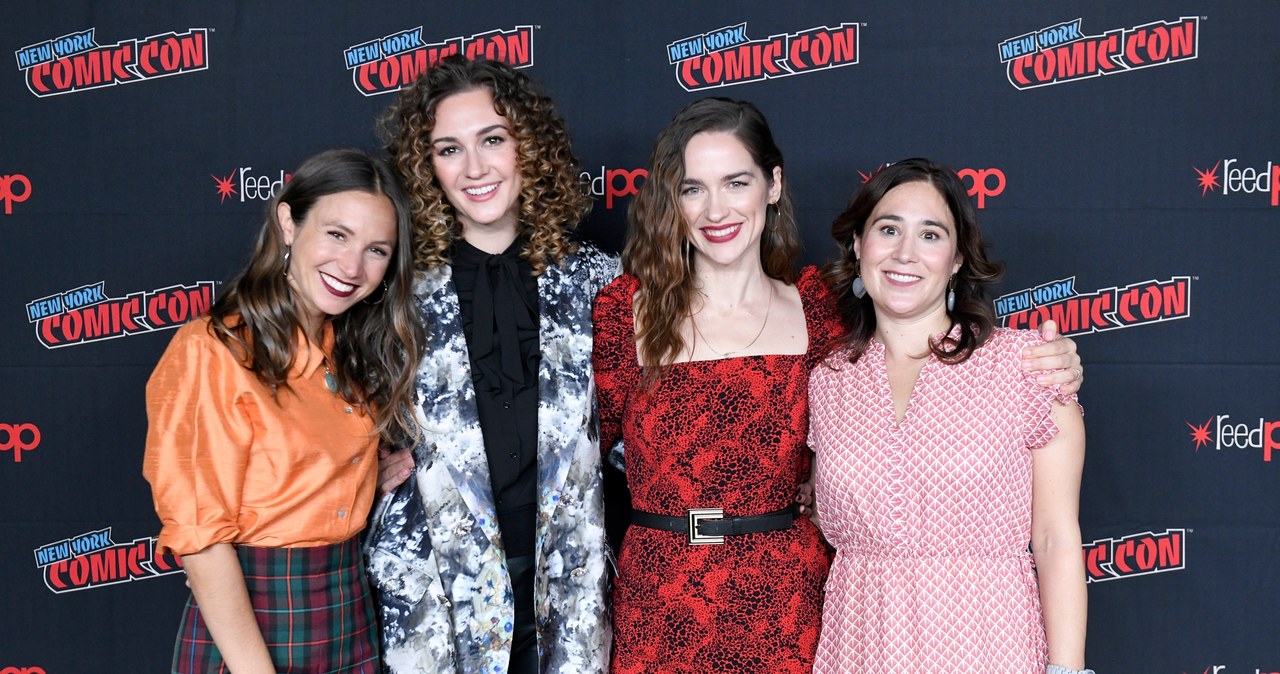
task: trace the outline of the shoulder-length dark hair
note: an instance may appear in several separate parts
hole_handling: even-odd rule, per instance
[[[930,351],[943,362],[951,364],[963,362],[990,337],[994,327],[994,317],[987,289],[1003,272],[1003,264],[988,259],[986,244],[982,237],[976,214],[963,183],[954,171],[929,159],[913,158],[895,163],[880,170],[858,190],[849,206],[833,221],[832,234],[839,249],[839,257],[825,268],[823,278],[832,292],[837,310],[845,330],[843,335],[832,343],[831,349],[847,351],[849,362],[856,362],[864,352],[877,327],[871,297],[858,298],[852,291],[852,281],[859,275],[859,264],[854,248],[855,239],[862,236],[869,217],[882,198],[893,188],[906,183],[923,182],[932,185],[944,199],[955,224],[958,255],[962,255],[962,263],[955,277],[955,306],[948,314],[953,326],[960,327],[958,338],[948,337],[930,344]]]
[[[285,275],[287,269],[286,248],[277,213],[279,203],[288,204],[294,221],[303,227],[312,207],[324,196],[353,190],[388,197],[396,212],[397,242],[384,278],[385,291],[375,290],[371,297],[383,297],[375,303],[358,302],[345,312],[332,318],[335,337],[332,364],[340,396],[351,403],[365,405],[373,416],[378,433],[390,442],[401,444],[416,439],[417,429],[413,409],[413,382],[424,341],[412,294],[413,261],[410,253],[412,227],[407,197],[390,165],[359,150],[328,150],[305,161],[267,207],[267,214],[246,267],[228,285],[209,311],[211,332],[240,358],[246,367],[277,394],[280,388],[289,389],[287,378],[296,356],[295,339],[301,327],[293,291]]]
[[[434,127],[437,105],[448,96],[484,88],[492,94],[495,111],[509,122],[517,148],[517,164],[521,179],[519,225],[527,243],[522,253],[536,274],[578,249],[569,233],[590,210],[591,202],[582,185],[566,127],[550,98],[536,91],[528,77],[502,62],[486,60],[471,60],[457,54],[440,60],[400,93],[397,102],[384,112],[379,126],[392,162],[402,176],[411,198],[412,212],[417,235],[414,251],[415,262],[425,269],[433,269],[449,263],[448,251],[461,229],[454,209],[436,180],[432,163],[431,133]]]
[[[681,335],[681,324],[690,314],[694,291],[695,263],[688,244],[690,234],[679,204],[680,186],[685,177],[684,152],[688,142],[697,134],[707,132],[730,132],[743,144],[771,187],[774,168],[783,169],[783,158],[764,115],[751,102],[714,97],[696,100],[684,107],[658,135],[652,151],[648,177],[628,210],[629,232],[622,258],[623,270],[637,277],[640,285],[635,298],[636,330],[640,362],[647,364],[648,373],[656,377],[680,356],[687,344]],[[796,263],[801,250],[792,201],[784,176],[779,200],[766,219],[759,256],[766,275],[790,283],[794,282]]]

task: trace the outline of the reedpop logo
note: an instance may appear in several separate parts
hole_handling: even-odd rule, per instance
[[[967,195],[976,198],[977,209],[985,209],[986,198],[1000,196],[1005,190],[1007,183],[1006,175],[1000,168],[991,168],[979,169],[966,168],[956,171],[956,175],[960,178],[967,188]],[[866,183],[881,170],[893,164],[882,164],[868,174],[858,170],[862,183]]]
[[[1197,167],[1192,167],[1197,175],[1196,182],[1202,191],[1202,198],[1221,188],[1221,195],[1225,196],[1235,193],[1253,194],[1258,193],[1270,195],[1270,206],[1280,206],[1280,166],[1269,160],[1264,167],[1232,167],[1238,162],[1238,158],[1220,159],[1211,167],[1203,170]],[[1218,176],[1221,168],[1222,175]]]
[[[1198,453],[1203,446],[1210,445],[1216,452],[1225,449],[1242,449],[1259,451],[1264,462],[1272,462],[1273,451],[1280,450],[1280,437],[1276,436],[1280,428],[1280,421],[1269,421],[1259,417],[1255,425],[1230,423],[1230,415],[1215,415],[1201,425],[1185,422],[1190,431],[1190,437]]]
[[[282,169],[276,174],[251,174],[252,166],[234,169],[226,178],[215,174],[209,174],[215,184],[215,189],[220,199],[220,203],[224,203],[229,198],[242,203],[248,200],[258,200],[267,201],[275,197],[292,177],[292,173],[287,173]]]
[[[28,176],[21,174],[0,176],[0,202],[4,202],[4,212],[7,216],[12,214],[14,204],[24,202],[31,196],[32,186]],[[15,187],[21,185],[20,189]]]
[[[14,463],[22,463],[22,452],[34,450],[39,447],[42,439],[41,431],[35,424],[27,423],[12,424],[6,423],[0,423],[0,452],[12,451]]]

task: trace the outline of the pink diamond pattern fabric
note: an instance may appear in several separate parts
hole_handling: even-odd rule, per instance
[[[1031,521],[1031,449],[1043,446],[1058,432],[1049,415],[1057,392],[1039,386],[1019,368],[1021,348],[1041,341],[1035,333],[1000,329],[967,362],[947,366],[933,357],[924,365],[901,423],[896,423],[882,345],[875,341],[855,365],[837,355],[814,368],[810,383],[810,444],[817,456],[816,496],[824,533],[837,552],[826,587],[821,636],[814,671],[820,673],[900,674],[945,672],[1044,674],[1046,650],[1036,579],[1028,547]]]

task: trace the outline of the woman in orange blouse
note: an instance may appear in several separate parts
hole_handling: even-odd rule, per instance
[[[401,186],[387,165],[353,149],[324,152],[304,163],[271,203],[249,263],[205,316],[179,329],[147,384],[148,432],[144,468],[162,524],[159,547],[182,558],[192,592],[178,636],[173,672],[377,672],[376,629],[356,535],[364,526],[374,497],[380,439],[403,445],[417,433],[409,405],[422,340],[412,302],[409,206]]]

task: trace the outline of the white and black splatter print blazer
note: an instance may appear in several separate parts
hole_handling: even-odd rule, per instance
[[[380,611],[384,665],[393,674],[506,673],[514,618],[513,595],[505,563],[456,290],[447,265],[419,275],[415,290],[428,335],[426,355],[417,374],[418,417],[425,439],[413,450],[417,469],[407,482],[381,502],[372,520],[367,549],[370,576]],[[609,634],[605,597],[607,564],[598,429],[592,368],[592,306],[596,293],[618,274],[618,259],[584,243],[559,265],[550,265],[537,280],[540,308],[537,559],[535,598],[542,671],[569,674],[606,672]]]

